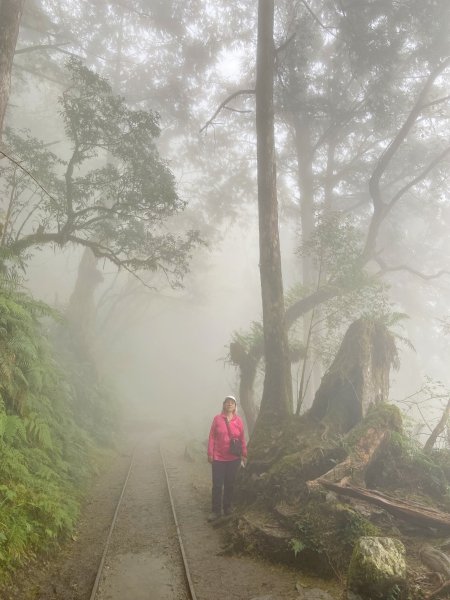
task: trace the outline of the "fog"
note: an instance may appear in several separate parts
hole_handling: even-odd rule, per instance
[[[236,371],[226,360],[232,331],[245,329],[252,320],[260,318],[261,312],[257,233],[231,226],[216,250],[203,250],[202,271],[201,275],[187,274],[185,286],[192,289],[175,291],[163,285],[160,293],[143,288],[138,318],[126,318],[118,333],[113,325],[112,331],[102,333],[109,339],[109,334],[113,336],[113,342],[106,350],[108,359],[103,364],[104,374],[117,392],[125,414],[135,414],[132,418],[159,422],[165,426],[186,427],[194,435],[205,436],[212,416],[219,411],[223,399],[228,393],[238,396],[239,386]],[[60,254],[45,252],[37,256],[31,264],[27,283],[34,296],[62,309],[67,305],[77,276],[80,253],[71,251]],[[113,274],[106,274],[104,283],[97,292],[98,298],[110,284]]]
[[[161,229],[183,235],[189,229],[198,229],[205,244],[192,248],[189,268],[179,288],[171,288],[163,274],[136,273],[145,282],[109,316],[101,304],[92,330],[99,372],[117,392],[125,414],[179,426],[205,436],[212,416],[218,411],[225,394],[239,394],[239,372],[227,359],[234,332],[248,332],[252,322],[261,320],[261,306],[253,98],[241,98],[199,134],[220,105],[235,89],[247,89],[254,85],[255,13],[245,2],[232,16],[223,2],[201,13],[188,3],[176,23],[169,21],[158,4],[110,7],[110,22],[106,25],[101,2],[85,14],[77,2],[26,8],[17,48],[57,41],[60,49],[17,54],[6,124],[15,131],[26,130],[67,161],[72,150],[63,126],[58,98],[72,89],[63,68],[70,55],[111,81],[113,86],[134,109],[159,111],[162,133],[156,145],[174,176],[179,196],[187,205],[178,217],[169,217]],[[317,230],[326,210],[350,219],[362,248],[374,213],[368,190],[374,170],[400,129],[422,89],[412,75],[425,80],[432,55],[438,65],[443,51],[433,46],[433,27],[416,32],[416,23],[398,25],[398,56],[388,43],[384,50],[394,52],[385,63],[379,47],[366,54],[352,37],[345,41],[351,46],[340,81],[337,53],[327,64],[326,49],[332,50],[335,37],[315,29],[306,50],[300,46],[280,54],[277,135],[281,246],[285,292],[300,283],[312,291],[317,283],[307,278],[307,265],[295,250],[313,236],[301,211],[309,192],[312,196],[311,221]],[[431,401],[429,412],[436,419],[450,382],[448,367],[450,339],[447,335],[450,241],[449,232],[448,162],[437,160],[433,148],[444,149],[448,129],[445,101],[440,114],[427,114],[405,136],[391,174],[382,179],[384,193],[393,199],[364,270],[378,274],[388,287],[383,301],[394,314],[405,313],[406,319],[392,319],[401,354],[401,371],[393,373],[391,396],[415,418],[421,418],[415,409],[403,403],[405,398]],[[32,294],[65,313],[77,278],[82,249],[47,245],[43,250],[32,249],[25,271],[25,282]],[[334,108],[360,102],[368,89],[367,113],[354,115],[354,131],[345,125],[328,146],[321,149],[319,140],[328,134],[327,118],[335,126]],[[104,278],[95,290],[95,302],[126,287],[133,276],[103,259],[96,264]],[[351,315],[329,318],[321,339],[335,346],[352,320],[372,310],[375,299],[362,300]],[[295,29],[313,31],[307,14],[291,15],[288,3],[280,3],[277,35],[280,46]],[[309,166],[310,182],[298,178],[290,112],[293,102],[299,115],[303,157],[317,151]],[[448,94],[449,72],[444,70],[434,83],[430,103]],[[380,15],[366,27],[383,38],[385,18]],[[417,66],[405,67],[404,50],[417,48]],[[90,165],[114,163],[105,151],[92,157]],[[324,10],[321,19],[342,26],[331,6]],[[438,383],[437,400],[424,386],[428,378]],[[24,231],[35,232],[45,221],[30,219]],[[401,82],[394,91],[384,82],[396,78]],[[295,392],[298,387],[298,365],[293,369]],[[432,161],[436,161],[435,178],[428,178]],[[261,374],[255,390],[257,401],[261,393]],[[301,93],[295,87],[294,71],[299,76]],[[202,26],[211,36],[203,42]],[[339,178],[340,170],[356,170]],[[330,263],[337,250],[330,245]],[[423,173],[418,185],[411,180]],[[304,342],[306,329],[297,334]],[[19,151],[10,143],[11,155]],[[378,68],[385,71],[378,82]],[[79,174],[89,171],[84,164]]]

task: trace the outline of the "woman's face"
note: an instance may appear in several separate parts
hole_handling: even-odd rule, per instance
[[[235,408],[235,403],[233,400],[229,399],[228,399],[224,401],[223,405],[224,409],[226,412],[230,412],[234,410]]]

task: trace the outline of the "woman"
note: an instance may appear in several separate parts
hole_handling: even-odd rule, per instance
[[[231,515],[231,505],[235,476],[242,460],[245,465],[247,454],[247,450],[242,419],[236,414],[237,404],[234,396],[228,396],[224,399],[222,412],[214,417],[209,435],[208,450],[208,460],[212,465],[212,513],[207,520],[212,521],[220,518],[223,510],[224,515]],[[240,446],[240,448],[230,448],[230,444],[234,446]],[[240,440],[237,443],[231,440]]]

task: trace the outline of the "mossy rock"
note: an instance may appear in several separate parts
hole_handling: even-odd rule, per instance
[[[394,597],[396,590],[400,591],[406,589],[407,585],[406,578],[407,574],[405,556],[405,547],[400,540],[387,537],[361,537],[355,546],[349,566],[347,584],[349,589],[364,598],[372,600],[384,600],[390,596]]]
[[[243,518],[238,536],[241,547],[284,562],[292,562],[303,571],[330,577],[347,574],[350,562],[355,570],[354,546],[360,544],[360,539],[391,539],[399,535],[419,536],[420,529],[384,510],[361,500],[339,498],[321,484],[321,478],[335,483],[348,482],[361,487],[387,492],[394,496],[447,510],[450,505],[450,480],[449,453],[435,451],[430,457],[406,441],[400,409],[384,402],[388,394],[390,368],[396,365],[396,351],[393,338],[382,324],[362,319],[350,329],[335,361],[326,376],[310,412],[281,422],[275,419],[260,422],[250,442],[248,467],[239,471],[236,495],[240,502]],[[386,598],[405,583],[394,569],[391,579],[385,575],[386,594],[371,597]]]
[[[290,520],[290,527],[292,534],[291,546],[297,549],[298,558],[302,568],[323,576],[334,576],[339,572],[343,577],[347,570],[354,547],[358,540],[364,536],[373,536],[381,534],[379,528],[349,505],[341,502],[332,494],[326,494],[320,499],[313,497],[304,505],[302,510]]]

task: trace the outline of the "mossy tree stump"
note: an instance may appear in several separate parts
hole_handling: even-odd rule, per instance
[[[393,336],[382,322],[361,318],[350,325],[334,361],[323,379],[310,410],[310,415],[324,424],[336,433],[345,434],[365,417],[371,407],[386,402],[389,394],[389,378],[391,367],[398,367],[398,356]]]

